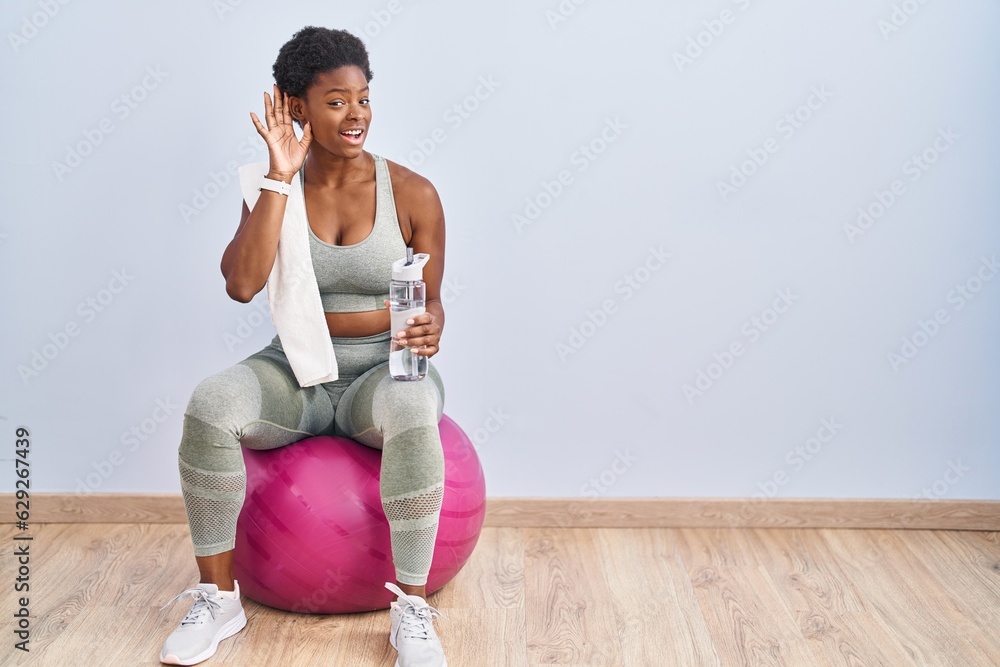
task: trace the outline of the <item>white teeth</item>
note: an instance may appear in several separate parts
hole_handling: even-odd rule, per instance
[[[344,134],[348,134],[354,136],[359,136],[362,132],[362,130],[349,130],[351,131],[346,131],[342,133]]]

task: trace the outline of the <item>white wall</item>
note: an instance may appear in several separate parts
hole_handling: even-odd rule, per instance
[[[903,497],[1000,499],[1000,307],[998,195],[1000,9],[995,2],[844,1],[840,2],[505,2],[488,5],[447,0],[284,3],[280,10],[259,1],[147,3],[7,0],[0,7],[5,35],[0,263],[4,281],[0,397],[1,489],[13,490],[13,428],[25,424],[31,432],[34,491],[180,492],[175,460],[184,406],[197,382],[265,346],[273,335],[262,292],[252,306],[228,300],[218,262],[239,221],[240,192],[226,168],[268,158],[247,113],[261,114],[277,49],[303,25],[341,26],[363,35],[372,53],[374,123],[368,149],[415,168],[436,183],[447,215],[447,325],[437,363],[448,385],[446,410],[477,442],[492,496]],[[868,228],[849,234],[861,207],[878,211],[880,196],[891,203]],[[741,164],[751,173],[727,194],[718,189]],[[57,167],[73,149],[88,154],[62,174]],[[84,304],[104,298],[100,312]]]

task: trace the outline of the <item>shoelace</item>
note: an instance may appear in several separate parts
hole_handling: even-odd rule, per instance
[[[448,619],[445,615],[429,605],[418,608],[414,604],[401,602],[399,603],[403,606],[401,620],[401,629],[404,637],[420,639],[429,639],[429,633],[428,629],[429,623],[432,623],[435,617],[442,617]]]
[[[180,594],[171,599],[168,603],[161,607],[161,611],[182,598],[189,595],[196,599],[190,610],[180,624],[185,625],[197,624],[205,622],[204,613],[207,610],[212,619],[215,620],[215,610],[221,610],[221,604],[210,596],[203,588],[192,588],[184,591]]]

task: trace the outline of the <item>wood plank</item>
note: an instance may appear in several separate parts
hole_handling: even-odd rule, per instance
[[[607,583],[600,573],[603,566],[595,532],[587,529],[557,529],[534,528],[525,530],[525,596],[528,663],[556,664],[621,665],[617,627]]]
[[[527,644],[524,599],[524,532],[517,528],[483,528],[472,555],[454,579],[437,592],[428,596],[428,602],[449,618],[436,621],[436,627],[450,665],[493,665],[497,656],[505,656],[505,664],[520,667],[528,665],[524,648]],[[476,637],[474,642],[462,642],[462,637]]]
[[[608,590],[620,636],[622,665],[697,665],[701,667],[721,666],[684,564],[676,550],[674,531],[667,529],[596,529]]]
[[[455,578],[439,591],[428,596],[432,606],[523,610],[524,606],[525,548],[524,530],[517,528],[496,528],[484,527],[471,556]]]
[[[881,625],[884,631],[904,651],[910,664],[929,665],[980,665],[979,653],[964,643],[966,638],[995,645],[996,639],[984,637],[975,623],[950,604],[943,583],[914,558],[905,544],[909,531],[850,531],[826,530],[818,534],[826,541],[845,575],[859,590],[870,623]],[[962,663],[954,661],[956,655],[975,659]]]
[[[437,607],[448,616],[448,620],[438,619],[436,626],[449,665],[507,665],[511,667],[527,667],[528,663],[526,651],[525,610],[518,608],[495,608],[479,607],[447,608]],[[378,663],[384,667],[393,665],[393,659]],[[352,664],[350,661],[329,664]]]
[[[855,667],[872,666],[892,667],[907,664],[909,658],[883,629],[868,622],[864,598],[839,567],[836,558],[824,541],[818,538],[815,530],[789,529],[754,529],[747,532],[747,545],[753,549],[752,557],[766,569],[795,618],[803,637],[809,642],[821,644],[820,653],[827,657],[827,664]]]
[[[747,562],[748,549],[745,543],[745,536],[738,531],[679,529],[678,533],[678,549],[686,566],[703,616],[713,639],[714,648],[723,665],[779,665],[793,667],[825,664],[817,647],[811,646],[803,639],[793,616],[764,568]]]
[[[910,571],[909,563],[920,564],[941,587],[939,604],[953,608],[963,618],[978,627],[978,632],[964,633],[962,641],[968,643],[971,649],[990,661],[983,664],[1000,665],[1000,651],[996,651],[993,637],[1000,629],[1000,577],[994,569],[1000,562],[1000,555],[982,548],[975,548],[969,542],[956,538],[957,533],[945,533],[938,531],[907,531],[905,542],[908,562],[900,563],[904,571]]]

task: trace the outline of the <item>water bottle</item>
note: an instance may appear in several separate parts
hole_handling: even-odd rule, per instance
[[[428,357],[412,352],[410,346],[402,346],[397,343],[396,334],[410,327],[405,321],[425,312],[426,286],[422,279],[422,270],[429,258],[429,254],[421,253],[414,255],[412,248],[408,247],[406,258],[397,260],[392,265],[392,278],[390,284],[390,311],[392,339],[390,343],[389,366],[390,375],[394,380],[407,381],[421,380],[425,377],[428,366]]]

